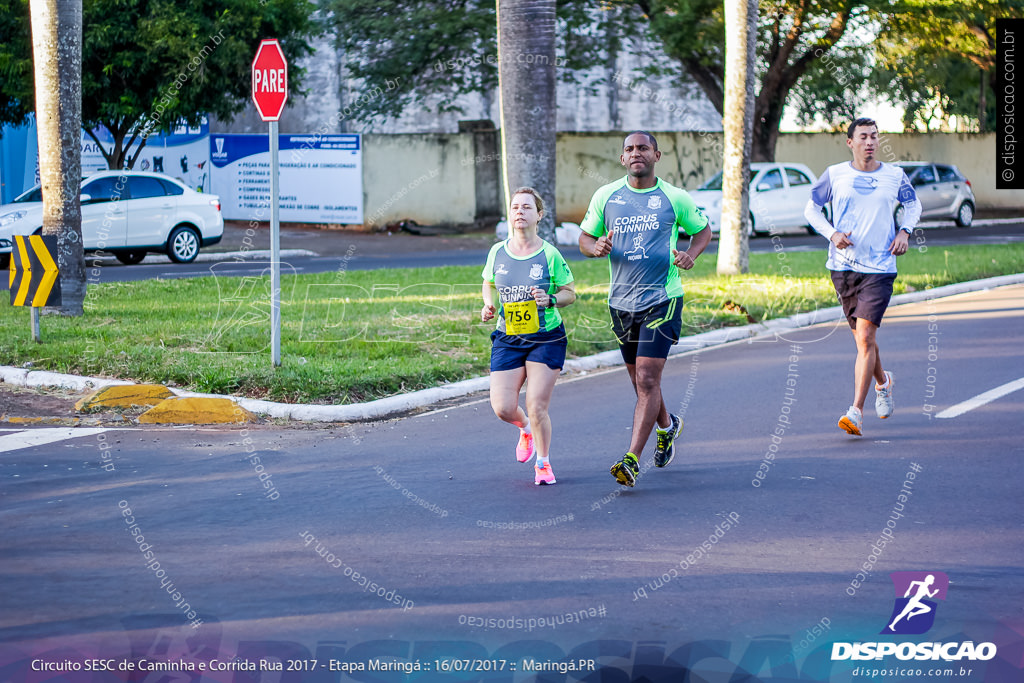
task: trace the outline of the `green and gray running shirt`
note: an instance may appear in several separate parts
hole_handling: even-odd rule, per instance
[[[552,244],[542,239],[542,247],[530,255],[523,257],[513,255],[507,247],[509,239],[494,245],[491,249],[482,272],[484,280],[494,283],[499,296],[498,306],[497,329],[505,332],[504,303],[526,301],[533,298],[531,292],[533,287],[538,287],[550,295],[556,292],[558,288],[573,282],[574,278],[564,258]],[[557,308],[539,308],[539,332],[547,332],[555,329],[563,322]]]
[[[612,251],[609,257],[611,283],[609,291],[609,307],[630,312],[642,311],[684,294],[677,266],[673,262],[672,249],[676,248],[680,227],[686,235],[696,234],[707,226],[708,221],[687,192],[660,179],[654,188],[639,190],[630,188],[625,178],[602,187],[594,195],[580,229],[596,238],[603,236],[609,230],[613,231]]]

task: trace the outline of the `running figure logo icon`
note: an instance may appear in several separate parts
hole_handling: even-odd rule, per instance
[[[627,261],[632,261],[646,259],[647,257],[646,251],[642,245],[643,241],[643,236],[638,234],[633,239],[633,249],[632,249],[624,253],[627,258]]]
[[[949,584],[948,576],[941,572],[895,572],[890,574],[896,595],[893,611],[888,624],[881,634],[893,634],[914,635],[926,633],[933,625],[936,613],[937,604],[934,600],[945,600]]]

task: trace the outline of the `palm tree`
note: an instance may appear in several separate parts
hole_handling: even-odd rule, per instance
[[[755,77],[754,73],[758,7],[757,0],[725,0],[726,54],[726,76],[723,123],[724,138],[723,185],[722,208],[717,273],[725,275],[745,273],[749,271],[749,185],[753,122]]]
[[[518,186],[531,186],[538,190],[545,201],[545,214],[538,228],[541,237],[550,241],[554,240],[555,191],[556,101],[555,44],[556,0],[497,0],[497,13],[501,134],[503,154],[503,178],[506,195]]]
[[[62,306],[48,308],[46,312],[82,316],[86,287],[85,269],[81,230],[81,208],[79,198],[81,171],[81,106],[82,0],[30,0],[40,176],[44,206],[43,235],[56,235],[58,245],[56,259],[61,278]]]

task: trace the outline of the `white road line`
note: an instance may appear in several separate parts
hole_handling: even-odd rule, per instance
[[[34,447],[69,439],[94,435],[110,430],[106,428],[39,428],[37,429],[28,429],[12,434],[7,434],[0,436],[0,453]]]
[[[935,415],[936,418],[954,418],[976,408],[980,407],[995,400],[1018,390],[1024,388],[1024,378],[1018,379],[990,390],[972,398],[950,407],[942,411]]]

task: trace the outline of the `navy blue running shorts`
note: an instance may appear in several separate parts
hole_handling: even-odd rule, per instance
[[[492,350],[490,364],[490,371],[502,371],[525,367],[526,360],[542,363],[553,369],[561,370],[565,361],[567,345],[566,331],[563,324],[549,332],[539,332],[526,335],[508,335],[498,330],[491,332]]]
[[[637,356],[667,359],[671,347],[678,341],[681,330],[681,314],[683,303],[683,297],[676,297],[642,311],[636,312],[624,311],[610,307],[612,328],[620,346],[620,351],[625,363],[635,365]]]
[[[858,318],[864,318],[879,327],[891,298],[897,273],[861,273],[853,271],[831,271],[831,278],[849,324],[855,330]]]

